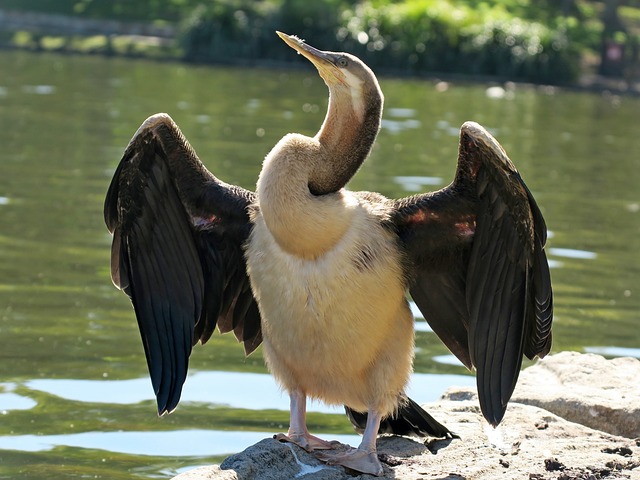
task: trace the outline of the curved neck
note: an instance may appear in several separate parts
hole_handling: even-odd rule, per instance
[[[351,221],[351,213],[357,204],[345,190],[320,196],[313,195],[308,188],[309,171],[314,169],[315,163],[323,157],[323,148],[317,139],[295,134],[287,134],[266,157],[257,184],[257,192],[260,214],[267,228],[280,247],[289,253],[305,258],[315,258],[327,251],[337,243],[347,230]]]
[[[381,92],[376,88],[366,93],[340,86],[330,89],[329,106],[324,122],[316,137],[324,152],[323,158],[315,163],[313,170],[310,172],[308,186],[310,191],[315,195],[321,195],[338,191],[346,185],[368,156],[379,130],[383,100]]]
[[[336,87],[331,92],[327,116],[318,134],[313,139],[296,133],[284,136],[266,157],[257,184],[257,193],[261,215],[269,232],[285,251],[306,258],[315,258],[335,246],[349,228],[353,214],[359,203],[351,195],[342,189],[367,157],[375,140],[379,128],[382,105],[382,95],[377,88],[373,94],[360,98],[346,88]]]

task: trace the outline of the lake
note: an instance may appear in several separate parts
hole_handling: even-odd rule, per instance
[[[103,198],[115,168],[131,136],[146,117],[162,110],[172,115],[209,169],[221,179],[253,190],[263,157],[283,135],[291,131],[314,135],[324,118],[328,91],[310,64],[296,71],[195,66],[111,58],[0,51],[0,478],[71,478],[142,479],[167,478],[193,467],[214,463],[288,426],[288,401],[268,375],[259,352],[245,359],[233,336],[216,334],[207,345],[195,347],[181,405],[172,415],[158,418],[135,319],[129,300],[111,284],[109,272],[110,238],[102,219]],[[386,101],[382,128],[371,157],[351,183],[350,189],[379,191],[392,198],[444,187],[454,177],[460,124],[472,119],[486,126],[504,146],[537,199],[550,230],[547,250],[551,265],[556,304],[553,351],[569,350],[640,358],[640,99],[517,85],[500,86],[431,80],[380,78]],[[449,385],[471,385],[475,380],[449,353],[421,319],[417,320],[415,371],[410,393],[419,402],[434,401]],[[341,410],[313,404],[308,422],[312,432],[357,443],[357,439]]]

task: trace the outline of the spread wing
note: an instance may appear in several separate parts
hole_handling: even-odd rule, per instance
[[[519,375],[523,354],[530,358],[545,356],[551,348],[552,292],[549,268],[543,247],[546,241],[546,225],[533,197],[514,166],[496,140],[478,124],[467,122],[461,128],[458,165],[454,182],[442,190],[398,200],[393,220],[406,255],[411,279],[410,294],[434,331],[454,354],[469,368],[476,367],[480,406],[485,417],[494,427],[501,421]]]
[[[156,395],[159,414],[172,411],[177,406],[185,379],[192,346],[199,341],[206,343],[217,325],[222,332],[233,331],[249,355],[261,342],[260,315],[249,285],[242,248],[251,228],[248,209],[255,199],[252,192],[223,183],[206,169],[171,118],[165,114],[157,114],[147,119],[132,138],[117,168],[107,194],[104,207],[105,223],[113,235],[111,270],[113,282],[131,298],[139,326],[153,387]]]

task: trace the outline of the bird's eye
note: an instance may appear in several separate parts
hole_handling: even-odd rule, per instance
[[[348,63],[347,59],[343,57],[340,57],[337,62],[337,65],[342,68],[343,68],[347,67]]]

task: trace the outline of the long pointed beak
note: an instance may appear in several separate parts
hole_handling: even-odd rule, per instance
[[[302,40],[295,36],[288,35],[279,31],[276,31],[279,37],[292,48],[312,62],[319,72],[323,79],[327,82],[345,84],[344,74],[340,70],[335,63],[335,58],[334,54],[317,49],[307,44]]]

